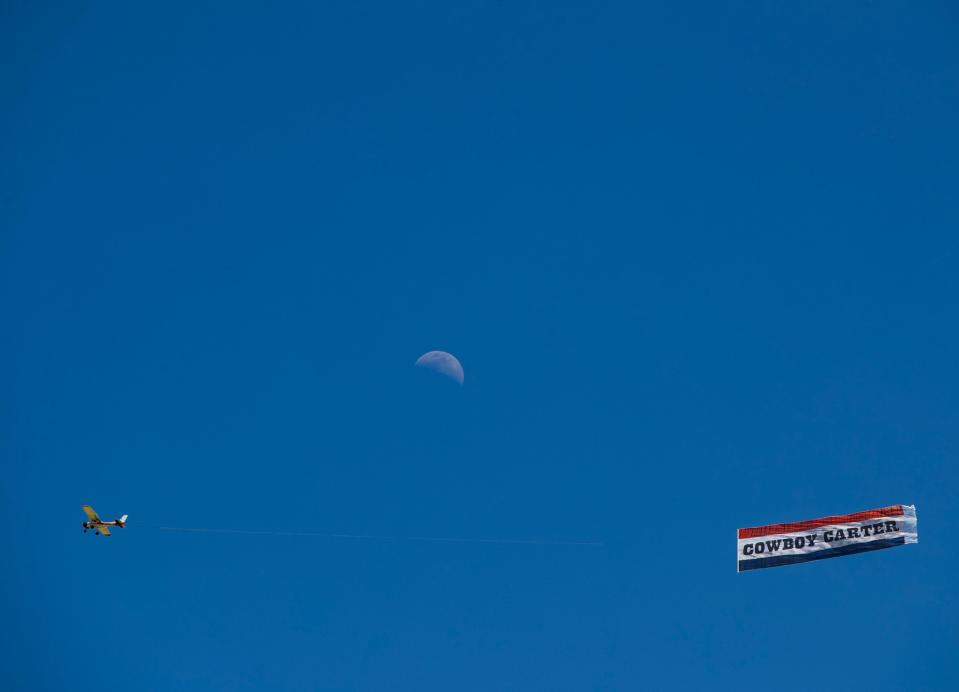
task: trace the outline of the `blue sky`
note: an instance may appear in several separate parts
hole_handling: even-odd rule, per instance
[[[762,3],[641,5],[636,3],[437,3],[6,3],[0,12],[0,296],[6,329],[0,345],[0,495],[10,524],[2,536],[0,679],[7,690],[588,690],[777,688],[785,690],[956,689],[959,604],[955,588],[959,433],[957,287],[959,52],[955,7],[948,3]],[[794,567],[736,574],[735,528],[860,510],[896,503],[918,505],[920,545]],[[380,535],[603,541],[603,546],[481,544],[163,532],[168,525]],[[463,388],[413,368],[416,357],[432,348],[455,352],[467,372]],[[82,535],[80,505],[90,502],[107,517],[130,513],[130,527],[108,540]]]

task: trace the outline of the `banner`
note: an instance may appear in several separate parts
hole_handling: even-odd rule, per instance
[[[738,529],[737,572],[794,564],[898,546],[918,542],[916,510],[914,505],[895,505],[887,507],[850,514],[796,522]]]

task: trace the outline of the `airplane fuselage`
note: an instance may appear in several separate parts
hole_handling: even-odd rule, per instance
[[[109,527],[125,528],[126,521],[120,519],[110,521],[96,520],[90,520],[82,522],[83,530],[85,533],[89,530],[93,530],[98,535],[110,535]]]

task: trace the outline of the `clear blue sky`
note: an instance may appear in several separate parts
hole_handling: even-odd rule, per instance
[[[0,543],[0,687],[44,691],[438,690],[958,689],[959,326],[958,322],[959,15],[953,2],[675,4],[524,2],[441,3],[4,3],[0,13],[0,273],[3,325],[0,347],[0,492],[6,524]],[[918,505],[920,545],[747,575],[735,573],[735,528],[897,504]],[[385,535],[604,540],[604,547],[413,542],[160,532],[164,525]],[[455,352],[467,372],[463,388],[416,371],[413,360],[431,348]],[[107,540],[80,533],[84,502],[110,517],[129,512],[130,527]]]

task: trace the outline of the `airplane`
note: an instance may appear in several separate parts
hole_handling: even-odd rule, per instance
[[[109,536],[111,535],[108,527],[113,526],[124,528],[128,517],[126,513],[116,520],[104,522],[100,518],[90,505],[84,505],[82,508],[89,520],[82,523],[84,534],[90,529],[95,530],[95,535],[101,535]]]

